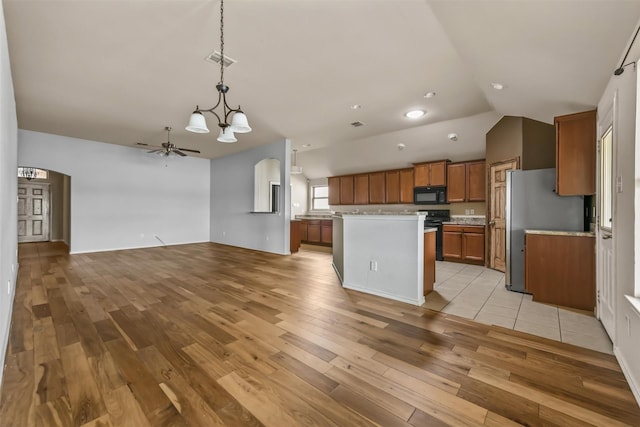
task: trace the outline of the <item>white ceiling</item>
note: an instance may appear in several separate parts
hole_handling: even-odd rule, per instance
[[[484,135],[502,115],[521,115],[552,124],[553,116],[595,107],[640,18],[640,0],[497,0],[227,0],[225,4],[225,53],[239,62],[225,70],[225,81],[230,87],[229,104],[243,106],[254,132],[239,135],[237,144],[216,143],[217,134],[199,135],[183,130],[194,105],[209,109],[215,102],[219,68],[203,59],[219,46],[219,1],[159,0],[127,0],[57,1],[3,0],[17,108],[19,128],[123,145],[160,144],[166,140],[165,126],[173,126],[172,139],[178,146],[201,150],[203,157],[214,158],[288,137],[299,151],[298,160],[308,178],[404,166],[411,162],[447,158],[459,160],[484,156]],[[411,121],[402,114],[414,107],[428,110],[426,117]],[[496,81],[508,87],[499,93],[489,86]],[[460,134],[455,144],[445,137],[450,131]],[[348,124],[359,119],[367,125],[356,129]],[[438,96],[427,100],[423,94],[434,90]],[[214,116],[207,115],[210,129],[215,129]],[[355,103],[363,105],[358,111],[348,108]],[[407,146],[401,152],[395,147],[401,142]]]

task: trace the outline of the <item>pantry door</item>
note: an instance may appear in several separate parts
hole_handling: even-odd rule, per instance
[[[505,273],[506,267],[506,180],[507,170],[518,169],[518,159],[510,160],[491,164],[490,169],[489,220],[488,224],[489,230],[488,236],[489,260],[489,267]]]
[[[49,232],[50,217],[49,202],[49,183],[18,183],[18,241],[21,243],[47,241],[50,239]]]

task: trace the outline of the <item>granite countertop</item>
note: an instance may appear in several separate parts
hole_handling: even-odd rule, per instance
[[[486,217],[483,215],[451,215],[451,220],[448,222],[443,222],[443,224],[452,225],[475,225],[484,226],[486,222]]]
[[[323,219],[330,219],[332,218],[334,214],[332,213],[329,213],[325,214],[313,214],[295,215],[295,219],[298,220],[308,219],[309,220],[318,219],[322,220]]]
[[[525,230],[526,235],[527,234],[549,235],[562,236],[567,236],[590,237],[595,237],[595,232],[588,232],[568,231],[546,230]]]

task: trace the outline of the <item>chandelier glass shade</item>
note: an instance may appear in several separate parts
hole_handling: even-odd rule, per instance
[[[188,131],[196,133],[210,133],[203,113],[207,112],[212,114],[217,118],[220,131],[217,141],[225,143],[233,143],[237,141],[235,137],[234,133],[246,133],[251,132],[247,117],[242,110],[240,106],[236,108],[232,108],[227,104],[226,95],[230,88],[224,84],[224,9],[224,0],[221,0],[220,7],[220,80],[216,87],[218,94],[218,99],[216,105],[208,109],[200,109],[198,105],[191,115],[188,124],[185,128]],[[215,112],[220,106],[222,111]]]

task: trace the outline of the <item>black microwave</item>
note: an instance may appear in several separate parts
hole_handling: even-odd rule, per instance
[[[414,204],[419,205],[426,204],[430,204],[434,205],[439,204],[446,204],[446,187],[442,186],[436,186],[432,187],[414,187]]]

